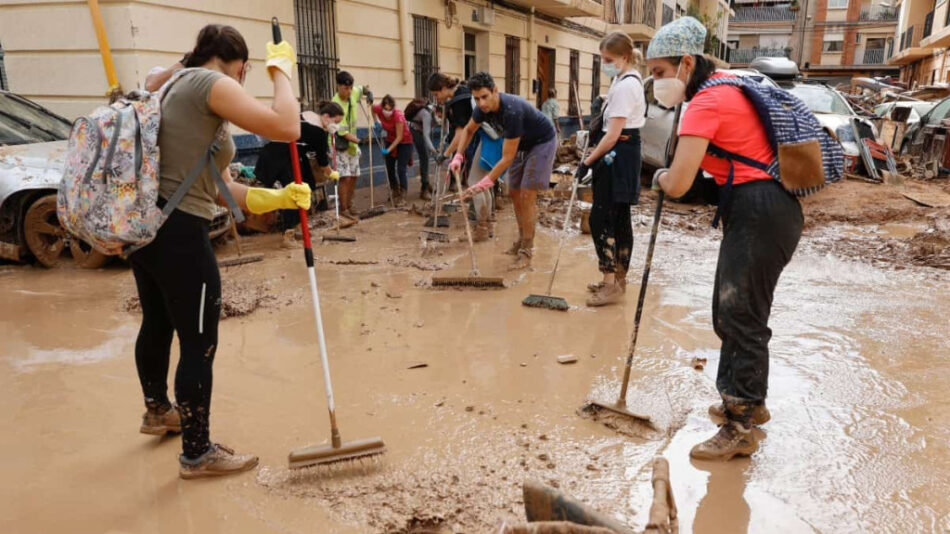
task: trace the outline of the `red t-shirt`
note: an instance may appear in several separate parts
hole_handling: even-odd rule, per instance
[[[388,119],[382,114],[382,104],[375,104],[373,109],[383,128],[387,132],[386,142],[391,144],[396,139],[396,125],[400,123],[403,124],[403,137],[400,144],[413,144],[413,138],[407,121],[402,111],[394,108],[391,117]]]
[[[773,153],[763,126],[753,105],[739,87],[719,86],[703,90],[691,99],[681,118],[679,134],[705,138],[722,149],[768,164],[774,159]],[[718,185],[724,185],[728,179],[730,164],[728,160],[707,154],[702,159],[701,169],[713,175]],[[767,172],[735,161],[733,185],[737,185],[756,180],[773,179]],[[725,73],[715,73],[712,78],[733,76]]]

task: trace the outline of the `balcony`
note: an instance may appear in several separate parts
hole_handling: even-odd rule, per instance
[[[611,27],[611,31],[620,31],[629,35],[635,40],[644,40],[652,38],[657,27],[657,5],[661,0],[604,0],[604,18]]]
[[[926,15],[923,28],[923,32],[920,38],[922,39],[930,36],[933,28],[934,10],[932,10]]]
[[[897,53],[887,60],[888,64],[893,65],[904,65],[912,63],[928,56],[932,55],[932,50],[927,46],[921,46],[921,40],[922,28],[919,26],[909,26],[907,30],[899,34],[900,41]]]
[[[781,22],[793,23],[795,21],[798,11],[791,10],[789,5],[753,7],[749,6],[737,7],[734,9],[735,15],[729,18],[730,24],[735,23]]]
[[[604,6],[600,1],[592,0],[511,0],[515,3],[525,7],[532,7],[542,14],[560,18],[575,17],[592,17],[599,18],[603,16],[604,10]]]
[[[781,57],[790,58],[791,48],[750,48],[748,49],[729,49],[728,60],[734,67],[738,65],[747,65],[755,59],[759,57]]]
[[[899,10],[894,7],[883,7],[878,5],[874,5],[869,9],[862,9],[859,15],[859,21],[864,22],[897,22],[899,17]]]
[[[863,55],[855,58],[858,62],[858,64],[865,65],[882,65],[886,63],[885,58],[885,51],[884,47],[879,49],[866,49]]]

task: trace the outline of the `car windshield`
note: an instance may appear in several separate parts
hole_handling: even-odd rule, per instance
[[[817,113],[853,115],[852,111],[845,100],[835,91],[826,87],[815,85],[797,85],[788,90],[803,101],[812,112]]]
[[[51,113],[38,105],[9,93],[0,93],[0,146],[55,141],[67,139],[70,132],[70,125],[66,120]]]

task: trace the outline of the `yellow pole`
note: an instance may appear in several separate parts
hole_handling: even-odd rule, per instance
[[[122,93],[115,70],[112,56],[99,7],[98,0],[88,0],[88,4],[93,24],[96,34],[109,87],[106,94],[113,100]]]

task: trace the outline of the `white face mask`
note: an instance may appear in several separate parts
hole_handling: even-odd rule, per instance
[[[393,110],[387,110],[383,109],[382,111],[382,115],[386,118],[388,119],[392,117],[394,112]]]
[[[659,103],[665,107],[670,108],[674,107],[685,100],[686,88],[686,83],[679,79],[680,68],[682,65],[682,59],[673,78],[663,78],[655,80],[653,86],[654,96]]]
[[[328,122],[326,128],[327,131],[331,134],[335,134],[338,132],[339,128],[339,124],[332,122]]]

